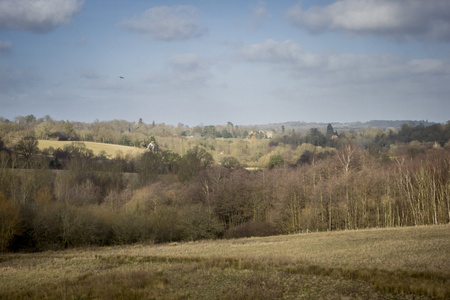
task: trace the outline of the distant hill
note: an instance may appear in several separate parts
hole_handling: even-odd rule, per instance
[[[373,120],[366,122],[362,123],[360,122],[350,123],[349,125],[350,127],[355,126],[352,128],[363,128],[370,127],[384,129],[389,128],[393,128],[400,129],[403,124],[407,124],[413,127],[422,124],[426,127],[430,126],[437,123],[433,122],[429,122],[428,120],[417,121],[416,119],[415,121],[409,120],[397,120],[393,121],[389,120]]]

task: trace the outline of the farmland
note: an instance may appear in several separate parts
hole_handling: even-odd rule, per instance
[[[449,299],[450,188],[450,123],[427,127],[406,125],[398,130],[350,130],[338,133],[331,125],[321,129],[313,128],[306,132],[270,132],[254,129],[248,131],[230,123],[225,127],[205,126],[192,129],[153,124],[117,122],[87,124],[30,119],[24,122],[3,121],[0,128],[0,298],[95,299],[104,298],[272,299],[276,298],[293,299]],[[150,141],[155,141],[159,147],[154,151],[144,151]]]
[[[108,157],[123,156],[128,154],[131,155],[137,155],[143,153],[144,149],[142,147],[141,149],[134,147],[120,145],[100,143],[90,142],[83,142],[88,149],[92,150],[95,156],[98,156],[102,154]],[[55,149],[59,148],[63,149],[65,145],[70,145],[74,142],[68,141],[63,141],[43,140],[39,140],[38,146],[40,150],[43,150],[51,147]]]
[[[218,298],[246,299],[250,298],[267,299],[281,298],[290,299],[410,299],[449,298],[448,279],[450,275],[450,225],[437,225],[399,228],[375,229],[286,235],[252,238],[159,244],[139,244],[123,246],[92,248],[78,248],[65,250],[22,254],[0,254],[0,298],[96,299],[127,298],[213,299]]]

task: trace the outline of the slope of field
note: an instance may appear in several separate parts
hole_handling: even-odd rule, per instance
[[[115,157],[118,155],[122,156],[127,155],[135,155],[143,153],[144,149],[133,147],[111,144],[98,143],[90,142],[83,142],[87,148],[92,150],[96,156],[97,156],[103,152],[107,157]],[[43,140],[39,140],[38,146],[40,150],[52,147],[55,149],[59,148],[63,149],[65,145],[70,145],[73,141],[59,141]]]
[[[214,299],[218,298],[233,299],[381,299],[449,299],[450,293],[448,282],[450,275],[450,225],[437,226],[317,233],[259,238],[150,245],[75,249],[63,251],[23,254],[0,254],[0,298],[95,299],[127,298]]]

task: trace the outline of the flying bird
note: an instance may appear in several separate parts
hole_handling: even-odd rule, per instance
[[[123,76],[119,76],[120,79],[124,79],[124,77]]]

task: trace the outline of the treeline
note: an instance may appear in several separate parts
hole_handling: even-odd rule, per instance
[[[37,118],[33,115],[26,116],[17,116],[14,120],[10,120],[0,117],[0,132],[6,140],[13,138],[22,137],[32,131],[37,139],[46,140],[75,141],[84,141],[106,143],[140,147],[144,144],[149,142],[152,136],[164,137],[175,136],[185,137],[188,136],[194,136],[208,138],[244,138],[256,135],[256,130],[254,135],[251,128],[244,128],[229,122],[225,125],[221,125],[215,126],[211,125],[190,127],[181,123],[176,126],[171,125],[151,123],[147,124],[141,119],[137,122],[132,122],[123,120],[101,121],[96,120],[92,123],[88,123],[59,120],[55,120],[48,115],[42,118]],[[258,135],[260,138],[266,135]]]
[[[190,128],[189,126],[180,123],[176,126],[152,123],[147,124],[141,119],[137,122],[131,122],[123,120],[103,121],[96,121],[92,123],[74,122],[59,120],[55,120],[48,115],[42,118],[37,118],[33,115],[19,116],[12,120],[0,117],[0,133],[4,140],[8,142],[12,139],[20,138],[33,132],[37,139],[46,140],[75,141],[84,141],[116,144],[130,146],[141,147],[150,141],[152,137],[199,137],[207,139],[223,138],[227,139],[238,138],[254,138],[258,139],[271,138],[273,143],[283,143],[297,146],[307,142],[316,146],[341,146],[332,137],[338,137],[342,140],[351,140],[355,143],[361,134],[364,141],[357,142],[362,148],[371,146],[384,147],[397,143],[408,143],[412,141],[427,142],[436,142],[443,146],[450,138],[450,122],[443,124],[423,123],[416,126],[412,122],[403,124],[399,130],[392,128],[383,129],[370,127],[358,130],[350,129],[340,129],[339,132],[334,130],[331,124],[324,128],[315,127],[305,131],[304,126],[296,129],[286,130],[284,125],[260,125],[266,130],[262,130],[256,126],[240,126],[228,121],[226,125],[201,125]]]
[[[282,124],[280,128],[264,126],[265,131],[255,126],[238,126],[229,122],[225,125],[217,126],[198,126],[191,128],[182,124],[175,126],[151,123],[147,124],[141,119],[137,122],[118,120],[87,123],[63,121],[57,121],[48,116],[40,118],[31,115],[8,120],[0,117],[0,135],[7,146],[11,148],[23,137],[31,135],[40,140],[86,141],[133,146],[143,149],[152,140],[156,140],[160,149],[168,149],[180,155],[197,146],[204,148],[212,155],[216,163],[222,164],[231,157],[237,159],[241,166],[256,167],[269,167],[274,163],[279,164],[281,156],[283,164],[295,165],[299,163],[301,157],[305,151],[314,151],[325,156],[346,144],[351,142],[368,151],[373,155],[388,160],[395,154],[389,153],[405,144],[431,144],[426,146],[445,147],[450,138],[450,121],[445,124],[434,124],[426,123],[414,127],[412,123],[404,124],[400,129],[390,128],[383,130],[379,128],[349,129],[341,129],[335,130],[331,124],[322,128],[311,128],[307,130],[287,129]],[[277,161],[270,161],[272,156],[277,156]],[[48,149],[51,156],[54,149]]]
[[[340,147],[343,141],[351,140],[358,141],[363,148],[370,148],[375,147],[379,149],[385,149],[397,143],[408,143],[415,141],[422,143],[430,142],[438,144],[443,147],[450,139],[450,121],[445,124],[435,124],[428,126],[421,124],[414,126],[404,123],[398,131],[392,128],[385,131],[379,129],[367,128],[369,129],[359,131],[351,130],[340,132],[334,130],[331,124],[329,124],[325,133],[316,128],[312,128],[305,134],[297,133],[293,132],[289,134],[278,136],[271,141],[272,144],[282,143],[297,146],[305,143],[309,143],[318,146],[323,146]]]
[[[238,159],[228,155],[219,166],[207,147],[196,146],[185,151],[182,155],[163,149],[157,152],[149,151],[132,159],[97,157],[81,143],[76,142],[61,149],[39,152],[35,135],[22,137],[12,148],[0,140],[0,251],[41,250],[91,245],[114,245],[141,242],[163,242],[265,235],[317,231],[329,231],[376,227],[388,227],[448,223],[450,219],[450,148],[424,143],[395,144],[380,156],[351,141],[336,147],[325,149],[311,144],[302,144],[290,151],[302,152],[295,164],[286,163],[288,151],[275,153],[269,149],[267,153],[270,168],[250,171],[242,168]]]

